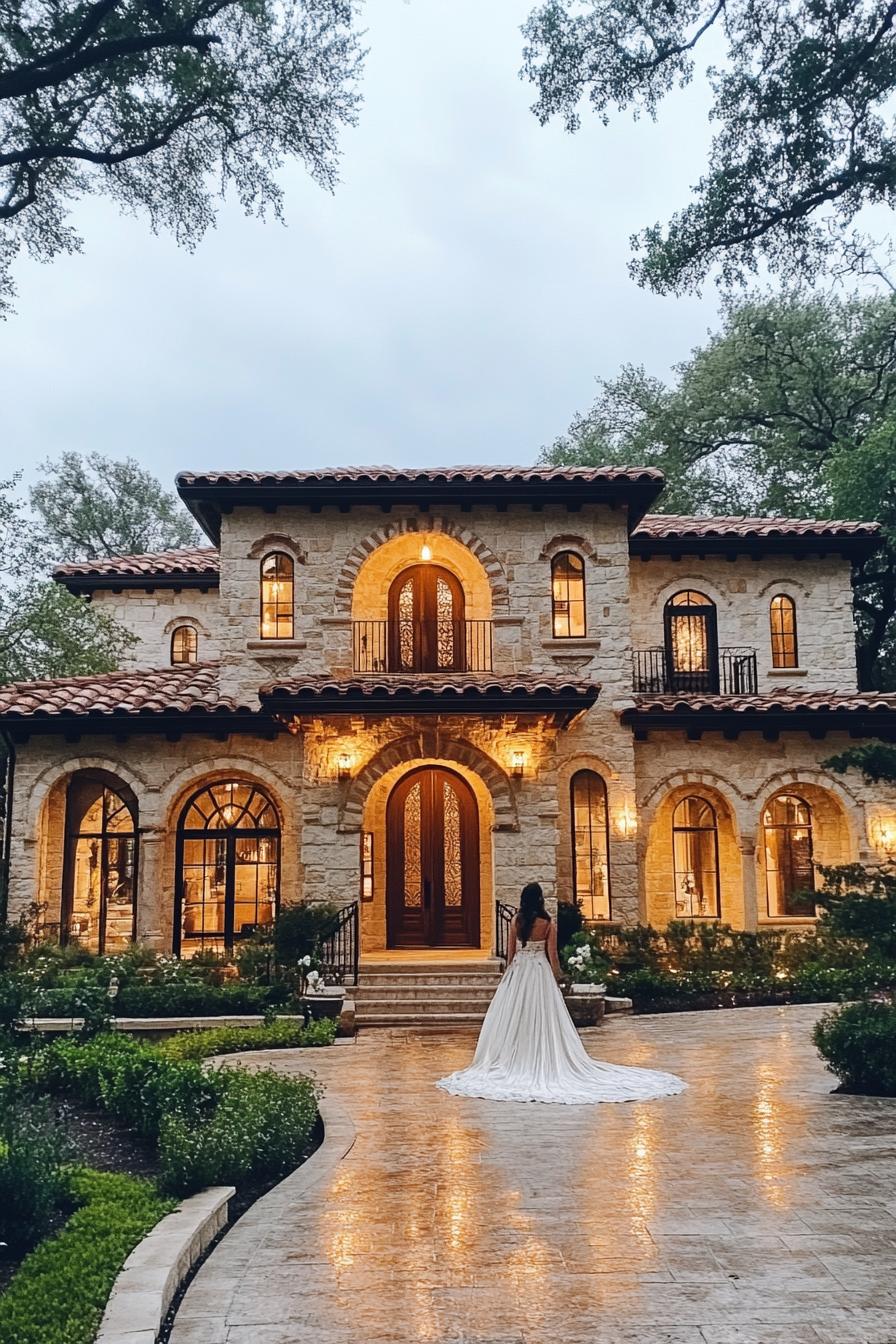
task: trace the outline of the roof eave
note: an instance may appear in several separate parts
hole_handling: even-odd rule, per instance
[[[130,574],[71,574],[54,571],[51,577],[75,596],[83,596],[99,590],[117,591],[122,590],[138,590],[151,591],[156,589],[179,590],[185,589],[200,590],[219,587],[220,578],[218,573],[199,574],[195,573]]]
[[[747,537],[732,535],[650,537],[632,534],[629,546],[630,555],[647,558],[657,556],[676,558],[687,556],[722,555],[731,557],[745,555],[758,558],[768,555],[800,556],[834,554],[854,559],[861,559],[877,550],[884,540],[880,534],[840,535],[800,534]]]

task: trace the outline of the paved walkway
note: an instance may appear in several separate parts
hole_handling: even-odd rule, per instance
[[[330,1051],[253,1055],[290,1073],[312,1068],[355,1121],[358,1139],[346,1158],[309,1190],[262,1201],[228,1235],[197,1276],[178,1314],[171,1344],[680,1344],[893,1344],[896,1334],[896,1101],[837,1096],[811,1045],[810,1030],[819,1009],[795,1006],[617,1020],[586,1034],[590,1052],[618,1062],[669,1068],[690,1082],[684,1095],[652,1103],[569,1108],[463,1100],[440,1093],[431,1081],[469,1059],[473,1037],[370,1033]]]

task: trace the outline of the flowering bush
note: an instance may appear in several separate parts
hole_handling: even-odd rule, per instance
[[[563,949],[561,962],[569,978],[573,983],[595,984],[604,984],[610,967],[608,960],[597,951],[593,935],[585,931],[573,935],[572,941]]]

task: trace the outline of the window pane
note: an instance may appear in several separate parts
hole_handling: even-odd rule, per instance
[[[176,628],[172,635],[171,660],[173,664],[191,663],[196,661],[198,649],[198,638],[196,630],[189,626],[181,626]]]
[[[770,917],[786,917],[813,916],[815,876],[812,858],[812,824],[810,807],[801,799],[790,795],[778,795],[769,805],[763,814],[764,850],[768,911]]]
[[[552,628],[554,638],[583,637],[586,632],[585,606],[584,565],[582,557],[573,552],[562,552],[553,558],[551,567],[552,585]]]
[[[600,776],[591,771],[580,771],[573,777],[571,791],[574,893],[586,919],[610,918],[608,868],[608,838],[606,788]]]
[[[294,567],[291,557],[282,553],[274,553],[263,559],[261,567],[261,608],[260,631],[262,638],[288,639],[293,637],[294,587]]]
[[[717,917],[719,912],[718,861],[717,827],[714,809],[704,798],[690,797],[679,802],[673,814],[673,857],[675,880],[675,913],[678,918],[704,917]]]
[[[797,666],[796,613],[794,601],[789,596],[781,594],[773,598],[770,607],[770,624],[773,668],[791,668]]]

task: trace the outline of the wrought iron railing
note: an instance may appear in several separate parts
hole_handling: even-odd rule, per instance
[[[758,686],[756,652],[749,648],[723,648],[718,651],[718,657],[704,670],[686,671],[675,668],[667,650],[662,647],[633,650],[633,690],[639,694],[704,693],[731,695],[756,695]]]
[[[358,620],[352,622],[354,671],[362,673],[398,673],[429,672],[443,674],[492,671],[493,663],[493,623],[489,620],[396,620]]]
[[[343,908],[331,933],[321,939],[319,950],[322,970],[325,977],[335,977],[344,982],[357,982],[360,946],[359,931],[359,903],[356,901]]]
[[[517,912],[515,908],[497,899],[495,906],[495,955],[506,962],[511,923]]]

